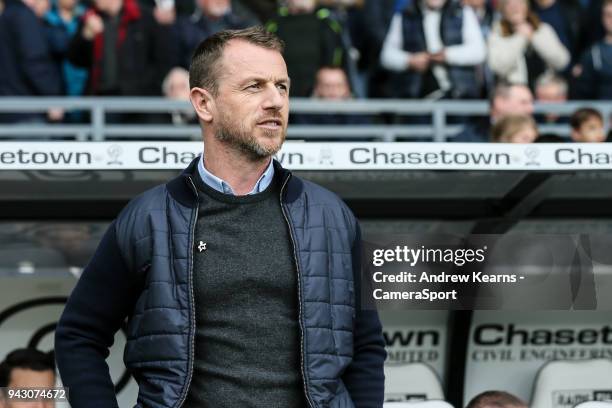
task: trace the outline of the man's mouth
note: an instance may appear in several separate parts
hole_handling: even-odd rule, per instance
[[[270,129],[279,129],[282,125],[282,121],[279,119],[267,119],[257,123],[258,126]]]

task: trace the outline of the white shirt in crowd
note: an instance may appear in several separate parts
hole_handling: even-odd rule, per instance
[[[441,36],[440,29],[442,11],[429,9],[423,5],[423,25],[426,44],[428,53],[436,53],[445,48],[446,61],[447,65],[468,66],[474,66],[484,63],[486,56],[486,48],[481,29],[474,11],[469,7],[463,6],[462,38],[463,40],[461,44],[444,47]],[[388,70],[399,72],[407,70],[411,54],[403,49],[402,13],[396,13],[393,17],[381,53],[381,64]],[[451,86],[447,71],[443,65],[437,64],[433,66],[433,73],[442,91],[448,91]]]

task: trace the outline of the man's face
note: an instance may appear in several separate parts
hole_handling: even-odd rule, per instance
[[[533,97],[530,90],[526,86],[516,85],[510,88],[507,95],[495,97],[492,114],[495,119],[511,114],[522,115],[532,115],[534,110],[533,101]]]
[[[559,85],[554,83],[549,83],[547,84],[538,86],[536,89],[536,99],[540,102],[565,102],[567,99],[567,95],[563,88]]]
[[[324,99],[333,100],[340,100],[350,98],[350,90],[347,78],[344,72],[341,68],[332,69],[328,68],[321,68],[317,74],[317,79],[314,92],[314,96]]]
[[[13,389],[24,388],[52,388],[55,384],[55,375],[52,370],[38,371],[22,368],[15,368],[11,370],[10,381],[8,387]],[[13,398],[7,401],[6,408],[54,408],[55,404],[53,400],[27,401],[19,402]]]
[[[168,82],[168,86],[166,90],[166,97],[170,99],[177,100],[189,100],[190,91],[189,84],[189,80],[188,73],[179,69],[171,71],[169,75]]]
[[[225,48],[220,62],[217,95],[213,97],[214,101],[213,116],[211,125],[217,139],[244,153],[253,160],[269,157],[279,151],[286,136],[289,110],[289,80],[285,61],[279,52],[257,46],[241,40],[234,40],[229,42]]]
[[[602,22],[605,30],[607,34],[612,34],[612,4],[608,4],[603,8],[602,13]]]
[[[605,141],[606,137],[603,124],[601,120],[594,116],[589,118],[584,122],[582,124],[578,130],[572,130],[572,136],[573,140],[577,142],[588,143],[599,143]]]
[[[536,91],[536,98],[538,102],[545,103],[561,103],[567,101],[567,93],[565,88],[560,84],[553,82],[537,86]],[[547,122],[553,122],[558,121],[559,115],[554,113],[546,113],[545,117]]]
[[[198,6],[205,15],[217,18],[219,18],[226,14],[229,10],[231,5],[229,0],[197,0]]]

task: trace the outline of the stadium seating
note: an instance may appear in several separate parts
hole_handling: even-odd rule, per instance
[[[441,400],[428,400],[426,401],[400,402],[388,402],[384,403],[383,408],[454,408],[451,404],[445,401]]]
[[[432,368],[424,363],[412,363],[392,366],[385,366],[385,376],[386,380],[385,387],[385,399],[389,402],[400,402],[414,400],[430,400],[443,399],[444,397],[442,386],[438,377]]]
[[[573,408],[612,408],[612,400],[608,400],[606,401],[588,401],[581,403],[580,403]]]
[[[612,399],[612,360],[606,359],[594,359],[579,361],[552,361],[543,366],[536,377],[530,408],[570,408],[582,402],[606,399]]]

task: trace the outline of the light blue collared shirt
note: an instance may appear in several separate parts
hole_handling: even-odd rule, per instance
[[[204,183],[217,191],[222,192],[220,193],[235,195],[234,191],[228,183],[211,173],[205,168],[203,160],[203,154],[201,154],[198,166],[199,174]],[[274,171],[273,160],[271,159],[268,166],[251,191],[246,195],[250,195],[262,192],[271,184],[274,176]]]

